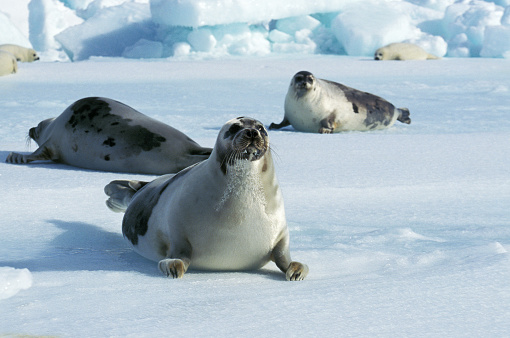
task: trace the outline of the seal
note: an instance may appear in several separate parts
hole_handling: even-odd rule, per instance
[[[2,76],[16,73],[18,68],[17,67],[17,62],[15,57],[11,53],[4,51],[0,50],[0,76]]]
[[[374,57],[375,60],[426,60],[439,59],[441,58],[427,52],[419,46],[409,43],[392,43],[376,50]]]
[[[283,199],[275,173],[267,131],[259,121],[246,117],[239,117],[229,121],[221,128],[210,158],[187,168],[175,175],[164,175],[149,183],[137,181],[113,181],[105,187],[105,192],[109,197],[106,205],[115,212],[126,211],[121,225],[124,236],[139,254],[158,263],[159,269],[168,276],[181,279],[188,268],[203,270],[237,271],[258,269],[272,260],[285,275],[287,280],[303,280],[308,272],[308,266],[291,260],[289,249],[289,233],[286,222]]]
[[[105,171],[138,173],[145,174],[162,174],[175,173],[188,166],[208,158],[213,149],[202,147],[183,133],[172,127],[149,117],[122,103],[108,98],[90,97],[78,100],[67,108],[60,116],[42,121],[37,127],[30,129],[29,135],[40,147],[31,154],[25,155],[14,153],[8,155],[6,162],[19,164],[42,160],[51,160],[82,168]]]
[[[16,57],[17,61],[26,62],[32,62],[40,59],[39,58],[39,57],[34,49],[22,47],[17,45],[11,44],[2,44],[4,45],[0,45],[0,50],[3,50],[8,52],[12,54]]]
[[[283,121],[279,124],[271,123],[270,129],[278,129],[291,125],[297,130],[305,132],[320,133],[333,133],[345,131],[363,131],[387,128],[393,125],[396,120],[407,124],[411,122],[408,108],[398,108],[382,98],[369,93],[357,90],[335,82],[317,78],[311,73],[307,71],[300,71],[294,75],[289,87],[285,100]]]

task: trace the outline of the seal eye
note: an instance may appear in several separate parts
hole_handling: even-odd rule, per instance
[[[261,134],[266,135],[267,135],[267,133],[263,125],[258,125],[256,128]]]

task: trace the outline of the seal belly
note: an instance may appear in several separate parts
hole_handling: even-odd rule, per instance
[[[208,224],[204,224],[202,233],[198,236],[191,236],[189,239],[193,248],[191,268],[207,270],[248,270],[257,269],[269,262],[272,248],[274,247],[276,236],[271,226],[271,222],[268,217],[260,217],[264,212],[258,207],[251,206],[250,210],[246,214],[241,216],[238,214],[223,215],[217,219]],[[238,222],[232,223],[232,217],[238,218]],[[230,219],[231,225],[227,225],[227,219]],[[259,209],[258,215],[253,209]]]

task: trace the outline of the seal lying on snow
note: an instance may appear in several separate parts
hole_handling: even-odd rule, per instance
[[[2,76],[16,73],[18,68],[17,66],[17,62],[15,56],[8,52],[0,50],[0,76]]]
[[[3,50],[8,52],[12,54],[16,57],[17,61],[26,62],[32,62],[40,59],[39,58],[39,57],[34,49],[22,47],[17,45],[11,44],[2,44],[4,45],[0,45],[0,50]]]
[[[147,258],[159,262],[159,269],[168,276],[181,278],[189,267],[208,270],[250,270],[260,268],[272,259],[289,280],[303,280],[308,272],[308,266],[291,260],[289,249],[289,234],[286,223],[283,200],[275,174],[266,130],[260,122],[245,116],[228,121],[222,128],[210,158],[173,175],[165,175],[149,183],[137,181],[114,181],[105,187],[105,193],[110,196],[107,206],[117,212],[125,211],[122,228],[124,236],[128,239],[138,253]]]
[[[345,131],[362,131],[387,128],[393,125],[396,120],[407,124],[411,122],[408,108],[397,108],[387,101],[380,97],[348,87],[344,85],[330,81],[316,78],[311,72],[301,71],[294,76],[289,87],[284,106],[285,112],[283,121],[279,124],[272,123],[269,129],[278,129],[290,125],[300,131],[316,133],[329,133]]]
[[[376,50],[374,57],[375,60],[426,60],[441,59],[434,55],[427,53],[425,50],[418,46],[410,43],[392,43]]]
[[[160,174],[175,173],[184,168],[208,158],[212,150],[211,148],[204,148],[178,130],[147,116],[120,102],[106,98],[91,97],[78,100],[66,109],[59,117],[44,120],[35,128],[30,128],[29,137],[35,140],[40,147],[29,156],[11,152],[5,162],[14,163],[27,163],[39,160],[50,160],[88,169],[107,171],[149,174]]]

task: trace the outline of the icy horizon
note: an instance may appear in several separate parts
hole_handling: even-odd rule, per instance
[[[277,1],[229,0],[3,0],[4,5],[0,10],[0,43],[13,43],[36,49],[45,61],[78,61],[96,57],[205,59],[235,56],[263,56],[283,54],[328,54],[371,57],[377,48],[393,42],[411,42],[440,57],[479,57],[510,58],[510,0],[436,0],[432,1],[400,0],[341,0],[327,1],[281,0]]]

